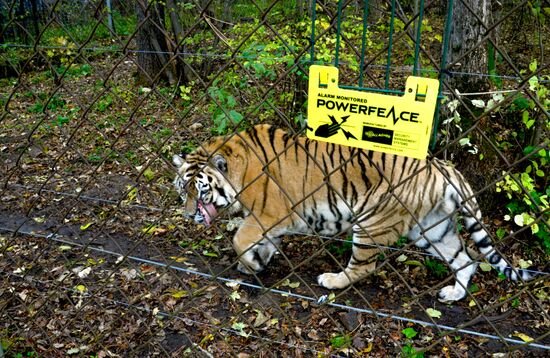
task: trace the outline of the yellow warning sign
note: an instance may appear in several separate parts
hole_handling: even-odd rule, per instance
[[[439,85],[439,80],[411,76],[407,78],[404,96],[390,95],[338,88],[338,67],[313,65],[309,70],[308,123],[307,136],[312,139],[422,159],[426,159]]]

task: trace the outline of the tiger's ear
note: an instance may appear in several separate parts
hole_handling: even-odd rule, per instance
[[[176,154],[174,154],[172,160],[173,158],[173,162],[176,167],[179,168],[184,164],[184,158]]]
[[[219,154],[215,154],[212,159],[212,163],[214,164],[217,169],[224,173],[226,173],[228,169],[227,166],[227,162],[225,158],[221,155]]]

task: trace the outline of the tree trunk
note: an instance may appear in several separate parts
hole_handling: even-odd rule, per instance
[[[454,76],[451,80],[452,86],[462,92],[474,92],[486,90],[489,85],[486,77],[482,77],[474,74],[486,74],[488,64],[487,43],[478,44],[485,34],[485,29],[479,19],[487,26],[489,26],[489,11],[491,7],[491,0],[458,0],[454,1],[453,20],[449,51],[449,63],[454,65],[448,68],[450,71],[462,73]],[[468,53],[472,48],[476,49]]]
[[[175,66],[173,62],[166,66],[170,58],[170,51],[168,47],[168,33],[166,30],[164,16],[164,6],[162,2],[156,1],[150,4],[145,0],[136,0],[136,6],[137,20],[140,25],[136,38],[139,50],[137,57],[138,71],[138,83],[151,85],[159,80],[167,80],[170,84],[174,84],[177,78]]]

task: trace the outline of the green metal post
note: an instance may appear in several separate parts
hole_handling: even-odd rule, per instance
[[[392,0],[392,4],[390,24],[390,30],[388,48],[387,61],[385,79],[385,88],[388,89],[389,85],[389,79],[391,63],[391,55],[393,44],[394,21],[395,19],[395,0]]]
[[[362,40],[361,51],[360,66],[359,87],[363,87],[363,81],[364,61],[366,49],[366,38],[367,28],[368,6],[368,0],[364,0],[363,19],[363,25]]]
[[[312,10],[311,8],[312,14],[311,34],[310,41],[310,46],[311,44],[310,51],[310,63],[312,64],[314,63],[315,47],[315,32],[316,12],[316,0],[312,1]]]
[[[341,21],[342,9],[343,3],[342,5],[342,0],[339,0],[338,4],[337,21],[337,26],[336,43],[335,62],[335,66],[338,67],[339,65],[339,55],[340,41]]]
[[[418,22],[416,31],[415,48],[414,64],[413,71],[413,75],[416,76],[418,72],[419,55],[420,47],[421,32],[423,16],[424,4],[424,0],[421,0],[420,4]]]

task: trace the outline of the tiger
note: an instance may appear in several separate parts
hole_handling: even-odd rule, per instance
[[[341,272],[320,274],[316,279],[319,285],[331,290],[344,288],[362,279],[375,270],[381,248],[396,244],[400,237],[405,237],[418,247],[446,262],[455,274],[455,282],[438,290],[438,299],[445,302],[462,300],[467,294],[467,288],[478,266],[470,251],[460,238],[457,226],[457,215],[461,216],[470,237],[486,260],[512,280],[527,280],[532,277],[526,270],[512,268],[494,248],[486,228],[482,222],[482,215],[471,187],[460,172],[448,163],[435,158],[422,160],[314,140],[287,132],[270,124],[258,124],[230,135],[216,137],[201,145],[191,153],[172,157],[177,172],[173,183],[187,211],[197,223],[209,226],[222,211],[231,215],[240,214],[244,217],[231,242],[238,256],[238,270],[249,275],[263,271],[279,249],[283,235],[297,234],[329,236],[352,233],[352,253],[346,267]]]

